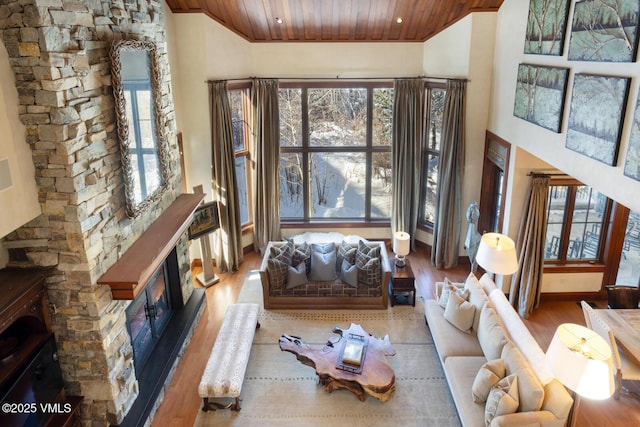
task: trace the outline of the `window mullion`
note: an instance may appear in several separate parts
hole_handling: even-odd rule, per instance
[[[565,211],[565,217],[563,223],[561,244],[562,242],[561,255],[561,261],[566,263],[568,259],[568,252],[570,240],[570,237],[573,219],[573,214],[575,206],[576,188],[575,186],[567,186],[567,197]]]

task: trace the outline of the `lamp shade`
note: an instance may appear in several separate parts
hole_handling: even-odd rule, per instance
[[[547,363],[555,376],[567,387],[583,397],[591,399],[603,400],[611,396],[615,390],[611,349],[605,340],[595,332],[581,325],[566,323],[558,327],[553,337],[546,354]]]
[[[485,233],[481,239],[476,256],[476,262],[488,272],[501,275],[510,275],[517,271],[518,267],[518,262],[516,254],[514,241],[507,236],[497,233]]]
[[[394,232],[393,250],[395,254],[401,256],[407,256],[410,252],[410,234],[402,231]]]

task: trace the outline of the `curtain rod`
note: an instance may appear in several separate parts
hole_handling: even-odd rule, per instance
[[[469,82],[470,80],[463,78],[435,77],[426,76],[408,77],[388,77],[390,76],[382,77],[341,77],[338,75],[335,77],[259,77],[255,76],[242,78],[216,79],[210,80],[206,80],[205,83],[229,82],[242,81],[248,81],[257,79],[280,80],[318,80],[322,81],[333,80],[385,80],[408,79],[437,80],[441,80],[448,81],[448,80]]]

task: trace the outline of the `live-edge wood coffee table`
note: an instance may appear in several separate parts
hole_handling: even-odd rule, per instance
[[[371,336],[359,325],[352,323],[348,329],[334,328],[333,332],[339,335],[338,339],[331,339],[324,347],[313,347],[307,344],[299,337],[283,334],[278,341],[281,350],[293,353],[301,363],[315,368],[316,373],[325,390],[330,393],[335,390],[344,389],[351,391],[363,402],[367,394],[375,397],[383,402],[387,401],[395,390],[395,373],[388,363],[386,357],[395,355],[395,350],[391,344],[388,335],[382,339]],[[349,334],[357,335],[366,337],[367,341],[366,353],[361,367],[362,373],[356,373],[351,370],[338,368],[341,353],[344,343]]]

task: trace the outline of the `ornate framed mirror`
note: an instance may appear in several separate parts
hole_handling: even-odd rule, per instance
[[[166,189],[169,180],[168,159],[168,149],[161,107],[159,66],[156,47],[153,42],[133,40],[121,40],[114,43],[110,52],[112,72],[112,82],[114,93],[126,203],[126,212],[130,218],[138,215],[159,198]]]

